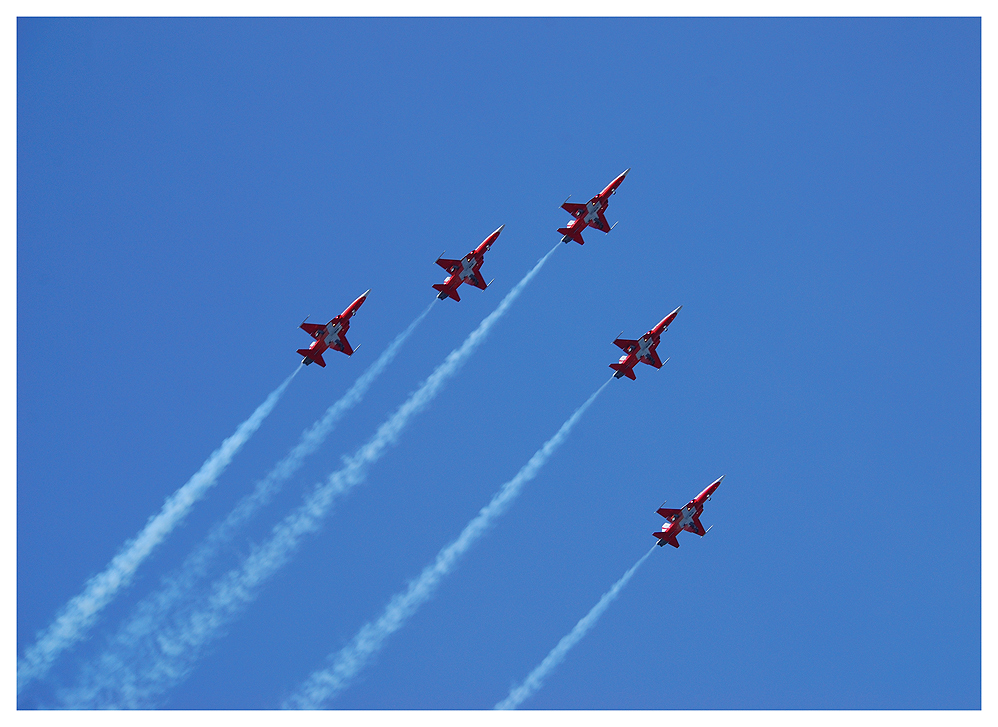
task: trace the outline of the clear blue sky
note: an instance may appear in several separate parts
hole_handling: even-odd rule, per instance
[[[490,708],[530,671],[652,543],[663,499],[678,507],[721,474],[728,475],[702,517],[711,534],[656,552],[525,709],[980,708],[981,699],[981,306],[981,25],[978,19],[24,20],[18,21],[18,653],[293,369],[309,337],[295,327],[307,313],[325,322],[369,287],[372,291],[349,333],[357,354],[301,371],[273,413],[182,527],[149,560],[90,635],[22,696],[21,707],[52,704],[128,613],[432,299],[438,253],[460,257],[505,223],[482,271],[495,287],[439,303],[366,399],[238,540],[222,565],[231,566],[376,428],[557,240],[566,195],[583,202],[631,166],[606,216],[618,228],[560,248],[460,374],[208,654],[162,706],[174,708],[273,708],[429,562],[610,373],[614,336],[638,337],[679,304],[685,306],[658,349],[668,366],[613,383],[515,505],[335,708]]]

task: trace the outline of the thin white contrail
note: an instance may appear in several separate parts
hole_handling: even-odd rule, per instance
[[[99,706],[106,707],[150,708],[168,690],[186,678],[205,649],[256,596],[263,583],[288,561],[305,535],[317,531],[335,500],[365,480],[369,469],[397,439],[413,416],[421,412],[485,339],[495,322],[502,316],[561,243],[557,243],[513,288],[457,349],[451,352],[420,386],[379,428],[374,435],[351,456],[344,458],[344,467],[333,473],[308,494],[304,503],[275,526],[269,539],[254,548],[241,564],[217,580],[200,603],[175,615],[170,624],[147,640],[142,661],[137,670],[123,669],[118,672],[116,689],[102,695]]]
[[[60,694],[65,706],[71,708],[84,708],[99,699],[99,695],[117,681],[116,676],[131,653],[166,620],[177,604],[186,601],[195,587],[207,574],[211,566],[247,521],[272,500],[287,480],[299,470],[304,460],[320,446],[346,413],[360,402],[371,386],[393,360],[401,347],[426,317],[436,302],[435,297],[422,313],[402,332],[398,335],[340,399],[333,403],[321,418],[304,431],[298,443],[256,486],[253,492],[243,498],[225,519],[213,526],[208,535],[185,559],[181,567],[164,577],[158,590],[141,601],[112,638],[102,654],[84,668],[77,686]]]
[[[524,701],[540,689],[548,675],[563,661],[569,650],[577,644],[596,623],[604,612],[637,570],[659,545],[655,544],[603,595],[599,601],[551,651],[545,658],[528,676],[522,684],[510,690],[510,694],[494,707],[498,710],[515,709]]]
[[[330,666],[312,673],[284,703],[286,709],[318,709],[348,687],[374,654],[380,650],[389,636],[401,628],[434,593],[444,578],[453,571],[460,559],[508,508],[519,494],[525,484],[534,478],[551,456],[566,439],[580,418],[610,382],[611,378],[592,394],[533,456],[514,477],[503,485],[488,504],[466,526],[459,536],[439,552],[434,562],[426,567],[418,578],[410,583],[407,589],[395,595],[377,620],[364,625],[347,646],[329,657]]]
[[[120,590],[130,584],[135,571],[152,552],[167,537],[214,484],[235,455],[255,432],[274,407],[299,369],[300,365],[208,458],[199,470],[181,487],[166,499],[160,512],[150,518],[138,535],[126,542],[104,570],[87,581],[82,592],[67,603],[48,627],[39,634],[35,643],[26,649],[24,657],[18,660],[17,675],[17,693],[33,680],[45,675],[59,654],[80,640],[95,622],[101,610],[109,604]]]

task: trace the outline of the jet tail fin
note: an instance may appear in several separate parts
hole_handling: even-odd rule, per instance
[[[442,299],[446,297],[449,297],[459,302],[460,298],[455,288],[447,292],[444,284],[433,284],[433,288],[437,290],[441,293],[438,298]]]
[[[622,376],[626,376],[632,380],[636,380],[636,377],[633,371],[633,367],[626,368],[623,364],[615,363],[608,366],[616,371],[615,378],[619,378]]]
[[[321,367],[325,367],[325,363],[321,355],[307,349],[298,349],[296,352],[304,357],[303,363],[307,365],[312,362],[316,363]]]

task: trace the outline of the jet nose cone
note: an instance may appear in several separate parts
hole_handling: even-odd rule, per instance
[[[631,168],[627,168],[620,176],[621,178],[626,177],[626,176],[631,170]]]
[[[496,232],[500,232],[504,229],[505,225],[503,223],[496,231]]]
[[[363,293],[361,297],[360,295],[361,298],[366,298],[371,291],[371,289],[369,289]]]

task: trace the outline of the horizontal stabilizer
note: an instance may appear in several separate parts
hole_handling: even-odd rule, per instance
[[[654,532],[653,535],[659,539],[659,545],[662,546],[666,543],[676,548],[680,548],[678,541],[674,535],[667,535],[662,532]]]
[[[297,353],[303,356],[308,361],[316,363],[321,367],[325,367],[325,363],[321,354],[316,353],[308,349],[298,349]]]
[[[581,234],[581,230],[575,228],[571,229],[565,228],[559,228],[558,232],[564,235],[563,241],[567,243],[569,239],[575,240],[578,244],[583,245],[584,241]]]
[[[461,300],[455,288],[454,288],[449,291],[446,290],[446,286],[443,284],[433,284],[433,288],[437,290],[441,293],[438,298],[442,299],[446,297],[449,297],[459,302]]]
[[[623,364],[615,363],[608,366],[618,372],[615,376],[615,378],[620,378],[621,376],[625,376],[632,380],[636,380],[636,377],[633,371],[633,366],[629,367],[625,367]]]

